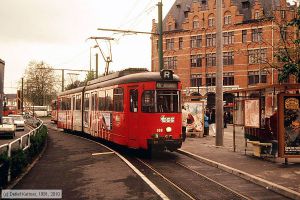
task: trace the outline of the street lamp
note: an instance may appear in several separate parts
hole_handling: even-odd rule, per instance
[[[97,45],[93,45],[95,46],[90,47],[90,72],[92,67],[91,64],[92,66],[91,61],[91,50],[92,48],[96,48],[100,46]]]

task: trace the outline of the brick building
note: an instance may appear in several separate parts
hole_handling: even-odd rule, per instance
[[[224,45],[223,52],[224,77],[223,82],[225,91],[233,89],[250,87],[259,84],[270,84],[278,82],[278,71],[269,67],[276,63],[275,54],[284,41],[291,41],[295,39],[295,35],[292,28],[286,26],[287,22],[294,18],[296,13],[296,6],[291,6],[284,0],[223,0],[223,41]],[[183,86],[183,95],[191,95],[198,92],[202,95],[214,95],[216,82],[216,28],[215,13],[216,9],[215,0],[176,0],[163,21],[163,46],[164,68],[173,69],[175,73],[180,76]],[[159,71],[158,50],[158,36],[155,35],[151,37],[152,43],[152,71]],[[157,24],[153,20],[152,31],[157,33]]]

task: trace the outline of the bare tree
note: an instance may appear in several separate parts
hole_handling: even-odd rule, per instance
[[[24,100],[28,103],[32,105],[49,105],[51,101],[51,100],[55,99],[57,91],[56,90],[56,85],[55,85],[58,81],[51,66],[42,61],[30,61],[26,69],[24,76]]]

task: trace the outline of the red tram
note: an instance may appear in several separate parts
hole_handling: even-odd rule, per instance
[[[173,151],[181,147],[182,143],[181,126],[181,107],[180,96],[181,84],[179,78],[170,70],[164,70],[160,72],[148,72],[130,69],[119,72],[88,82],[87,86],[74,89],[63,92],[58,95],[58,120],[57,127],[65,130],[80,131],[130,148],[152,150],[168,150]]]

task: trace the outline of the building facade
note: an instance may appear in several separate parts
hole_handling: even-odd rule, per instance
[[[223,60],[224,70],[223,79],[224,91],[229,90],[254,86],[260,84],[270,84],[278,82],[278,71],[275,66],[276,62],[275,54],[285,45],[292,45],[291,41],[295,39],[294,29],[285,25],[294,18],[296,13],[296,6],[291,6],[284,0],[223,0]],[[180,77],[183,85],[183,94],[188,96],[196,93],[202,95],[215,94],[216,76],[216,0],[176,0],[163,21],[163,48],[164,68],[171,69]],[[158,36],[154,34],[151,38],[152,44],[152,71],[159,71],[158,46]],[[152,29],[153,32],[157,32],[157,23],[153,20]]]

